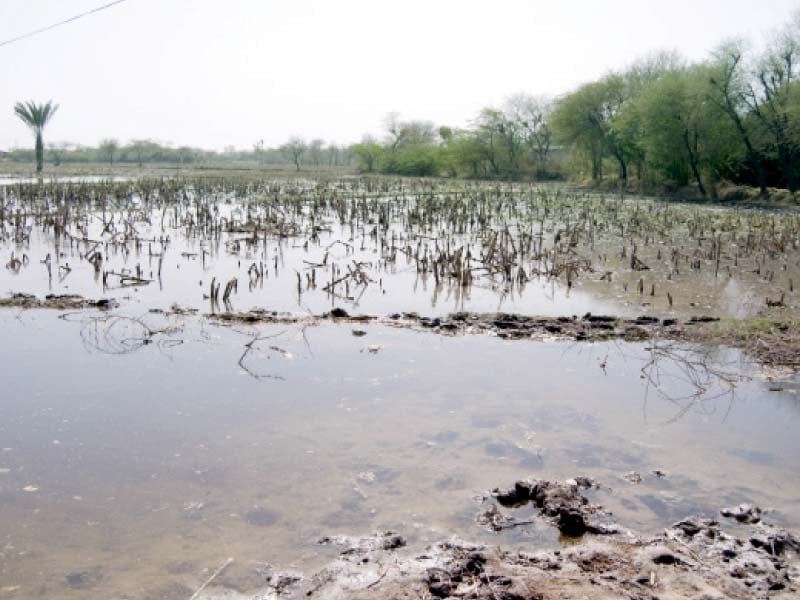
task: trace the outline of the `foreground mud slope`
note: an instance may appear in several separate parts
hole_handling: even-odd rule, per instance
[[[530,502],[541,518],[571,536],[563,549],[524,551],[471,543],[454,538],[422,548],[409,547],[401,534],[387,532],[361,538],[342,536],[321,538],[320,544],[341,546],[341,553],[330,565],[307,578],[295,572],[265,574],[266,588],[257,596],[244,596],[224,587],[233,581],[221,572],[233,566],[227,562],[207,583],[206,599],[238,598],[265,599],[313,597],[327,599],[463,598],[477,600],[537,600],[590,598],[671,599],[717,599],[796,598],[800,588],[800,538],[763,521],[762,509],[747,504],[721,510],[721,521],[698,517],[685,518],[654,536],[641,536],[614,526],[592,523],[604,510],[591,504],[580,490],[599,485],[583,477],[561,483],[535,480],[521,481],[509,490],[495,490],[483,499],[487,507],[477,516],[476,525],[498,529],[519,525],[512,512]]]

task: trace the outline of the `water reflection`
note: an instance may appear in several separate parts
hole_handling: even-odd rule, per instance
[[[745,500],[776,508],[775,521],[797,527],[799,448],[796,433],[800,418],[793,392],[769,392],[770,384],[754,379],[737,381],[734,398],[698,399],[675,420],[676,405],[650,392],[645,419],[642,410],[648,383],[640,370],[651,359],[645,345],[508,342],[485,336],[446,337],[373,325],[357,325],[366,335],[353,336],[353,325],[218,327],[196,317],[116,314],[74,313],[62,319],[44,311],[0,312],[0,339],[19,341],[0,344],[0,530],[3,585],[20,586],[16,597],[103,598],[167,598],[193,590],[229,557],[237,558],[226,582],[230,589],[256,590],[255,563],[314,569],[336,552],[313,544],[322,535],[397,529],[422,542],[452,535],[525,545],[557,544],[557,532],[534,524],[495,536],[475,526],[475,493],[529,476],[563,479],[577,475],[594,477],[608,486],[596,496],[627,527],[655,531],[674,517],[697,511],[712,515],[721,507]],[[679,398],[690,395],[688,382],[662,376],[661,389]],[[711,366],[730,365],[736,355],[709,356]],[[643,478],[634,486],[622,477],[635,469]],[[241,354],[252,341],[252,350],[240,365]],[[665,355],[659,368],[675,368]],[[707,410],[713,403],[725,403],[722,411]]]

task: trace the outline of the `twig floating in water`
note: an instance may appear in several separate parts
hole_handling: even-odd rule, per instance
[[[200,593],[218,577],[229,565],[233,563],[234,559],[230,557],[212,574],[210,578],[205,581],[194,593],[189,600],[196,600]]]

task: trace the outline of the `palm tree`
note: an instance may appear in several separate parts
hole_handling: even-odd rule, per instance
[[[59,105],[48,101],[47,103],[37,105],[34,101],[29,101],[25,103],[19,102],[15,104],[14,109],[15,114],[33,131],[36,141],[36,145],[35,149],[37,166],[37,173],[41,173],[43,167],[44,153],[44,147],[42,133],[45,126],[57,111]]]

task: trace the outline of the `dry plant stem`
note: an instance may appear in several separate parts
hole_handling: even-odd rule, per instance
[[[232,557],[226,560],[192,595],[188,600],[196,600],[203,591],[209,585],[229,566],[235,561]]]
[[[237,363],[241,369],[256,380],[270,379],[282,381],[286,379],[282,377],[268,374],[259,374],[254,371],[245,364],[249,354],[257,347],[257,343],[284,335],[287,331],[282,331],[276,334],[266,336],[252,335],[252,339],[244,345],[244,350]],[[282,353],[285,351],[271,347],[270,348]]]

